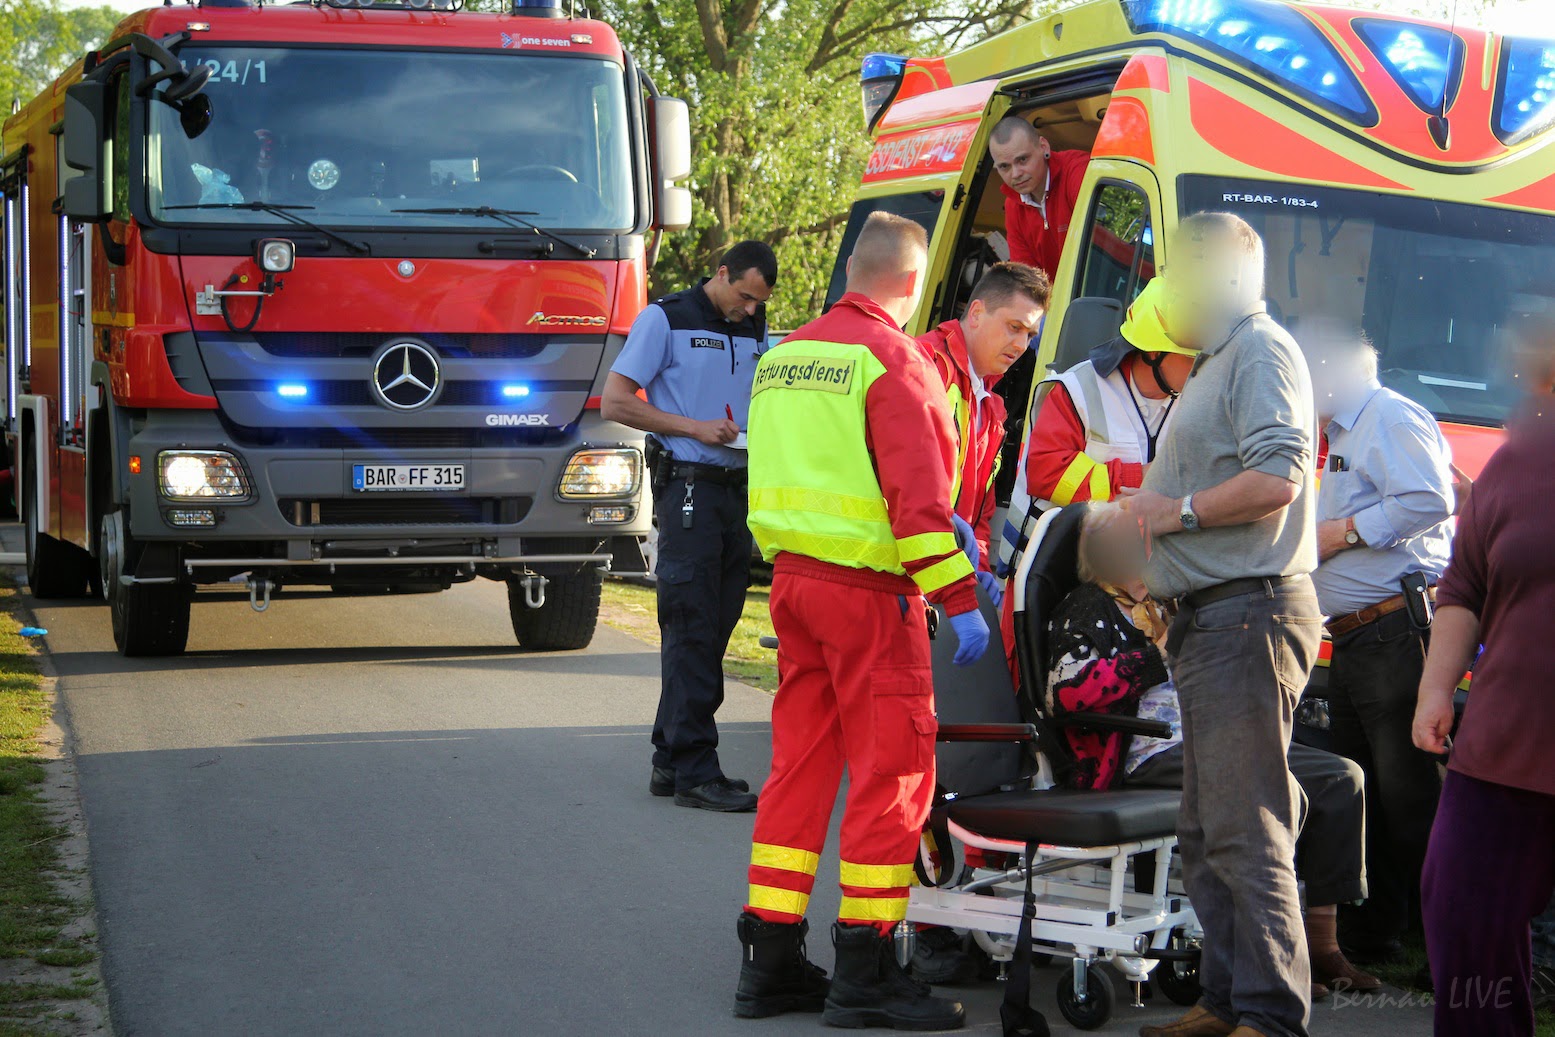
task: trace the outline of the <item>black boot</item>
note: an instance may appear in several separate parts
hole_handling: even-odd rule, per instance
[[[919,927],[916,934],[915,949],[909,968],[910,975],[919,982],[937,985],[952,985],[971,982],[977,979],[979,970],[978,962],[966,951],[966,941],[951,928],[939,926]]]
[[[833,926],[833,938],[836,949],[836,968],[822,1018],[827,1025],[849,1028],[886,1027],[901,1030],[943,1030],[960,1028],[965,1024],[962,1004],[932,997],[926,988],[909,977],[896,960],[893,941],[871,926],[851,926],[838,923]]]
[[[748,912],[740,915],[736,928],[743,947],[742,965],[736,994],[735,1015],[747,1018],[761,1018],[791,1012],[820,1012],[824,1006],[829,983],[825,971],[807,961],[804,942],[809,927],[807,921],[791,924],[767,922]]]

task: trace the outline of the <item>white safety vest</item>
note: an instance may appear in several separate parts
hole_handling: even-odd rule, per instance
[[[1051,500],[1039,499],[1033,502],[1027,490],[1027,457],[1035,416],[1053,384],[1063,384],[1086,432],[1085,455],[1095,462],[1146,463],[1151,439],[1133,403],[1121,368],[1102,378],[1088,359],[1061,373],[1044,379],[1033,398],[1032,420],[1026,422],[1015,483],[1000,538],[998,573],[1012,572],[1019,552],[1023,549],[1038,516],[1056,505]],[[1156,437],[1158,444],[1171,420],[1169,410]]]

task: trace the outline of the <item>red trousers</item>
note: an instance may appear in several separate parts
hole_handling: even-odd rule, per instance
[[[775,570],[770,609],[779,644],[779,686],[772,712],[773,767],[759,800],[749,876],[750,888],[746,910],[771,922],[796,922],[804,916],[844,768],[850,777],[840,840],[841,921],[888,930],[905,916],[915,854],[933,796],[935,719],[929,643],[922,600],[909,579],[781,555]]]

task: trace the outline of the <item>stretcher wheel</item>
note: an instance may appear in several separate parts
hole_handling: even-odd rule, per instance
[[[1198,973],[1198,965],[1194,963],[1163,961],[1154,970],[1151,977],[1157,987],[1175,1004],[1186,1007],[1190,1007],[1198,1003],[1202,993]]]
[[[1167,961],[1161,961],[1153,971],[1151,977],[1157,987],[1174,1003],[1187,1008],[1197,1004],[1202,992],[1200,983],[1198,962]],[[1185,949],[1189,945],[1181,936],[1180,930],[1174,930],[1169,945],[1175,949]]]
[[[1060,1012],[1071,1025],[1082,1030],[1092,1030],[1103,1026],[1110,1017],[1116,1000],[1116,995],[1111,979],[1103,969],[1093,966],[1087,970],[1087,999],[1082,1003],[1075,999],[1073,972],[1065,969],[1057,984],[1056,997]]]

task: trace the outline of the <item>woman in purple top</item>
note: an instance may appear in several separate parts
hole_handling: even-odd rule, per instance
[[[1544,909],[1555,886],[1555,765],[1549,750],[1555,739],[1555,689],[1551,686],[1550,617],[1555,614],[1555,379],[1555,323],[1523,328],[1517,353],[1519,375],[1531,392],[1502,446],[1489,461],[1461,516],[1451,564],[1438,589],[1437,610],[1413,727],[1414,743],[1424,751],[1451,753],[1422,878],[1422,905],[1435,994],[1436,1037],[1523,1037],[1534,1033],[1530,951],[1530,919]],[[1451,740],[1454,689],[1482,643],[1469,702],[1455,739]]]

